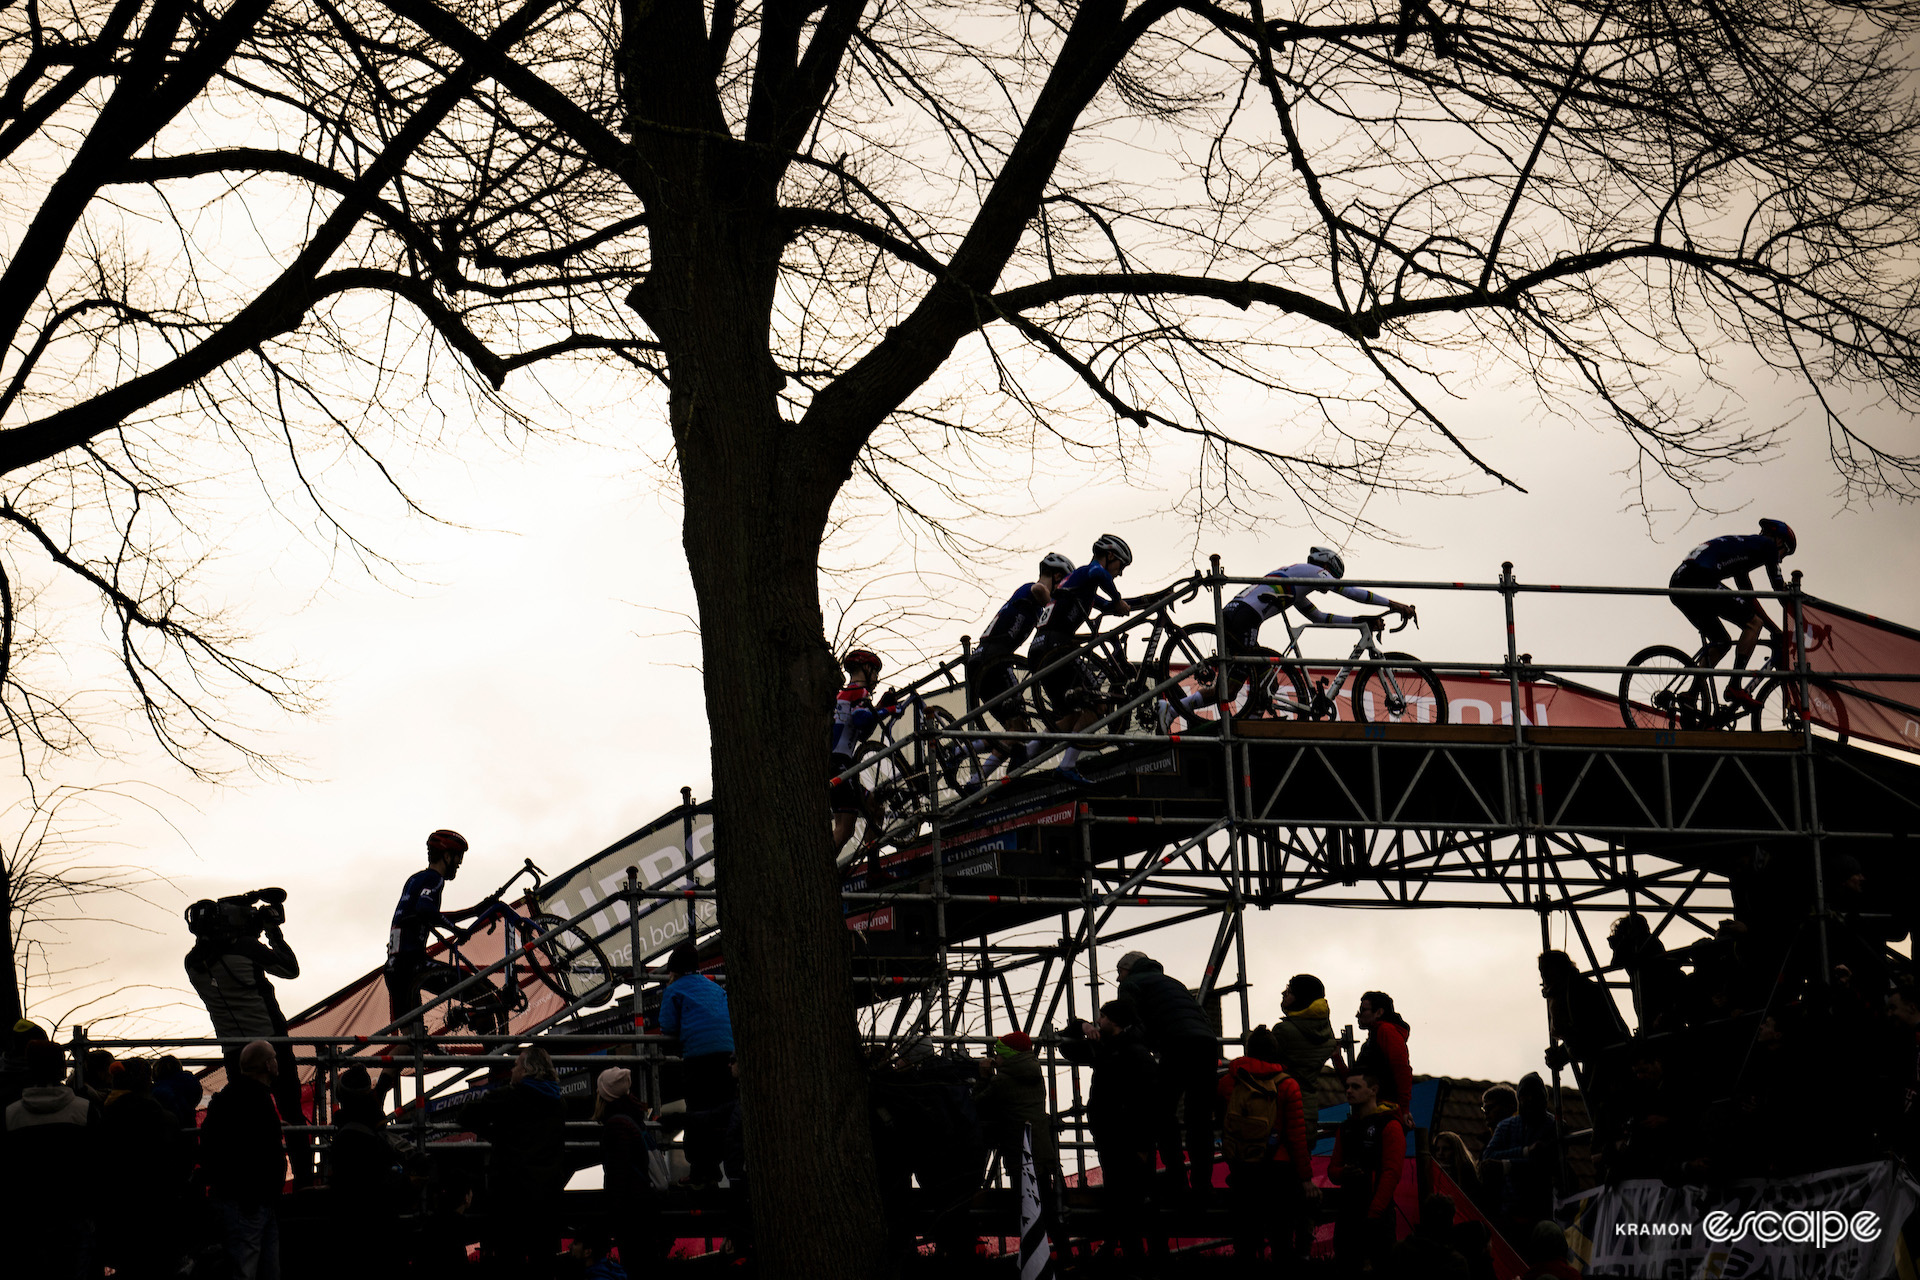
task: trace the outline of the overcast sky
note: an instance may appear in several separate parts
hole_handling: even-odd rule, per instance
[[[281,987],[286,1009],[302,1007],[381,963],[391,904],[433,827],[457,827],[474,845],[451,902],[477,899],[528,856],[553,873],[595,852],[676,803],[683,783],[706,795],[708,734],[687,615],[695,612],[673,504],[660,491],[658,425],[640,404],[602,410],[599,442],[548,440],[415,461],[409,480],[455,528],[392,521],[363,531],[421,579],[405,591],[376,585],[348,570],[326,579],[298,541],[260,521],[232,546],[207,594],[231,602],[273,652],[294,652],[323,685],[325,712],[272,730],[265,745],[299,758],[304,779],[205,789],[151,759],[61,770],[57,781],[139,780],[172,791],[158,803],[174,830],[129,804],[115,833],[128,857],[168,879],[153,889],[154,906],[119,911],[133,926],[75,926],[57,962],[90,966],[77,981],[143,988],[104,998],[96,1010],[163,1006],[119,1027],[206,1031],[182,980],[180,960],[190,942],[178,912],[191,899],[277,883],[290,890],[288,936],[304,962],[302,977]],[[1920,531],[1912,506],[1843,507],[1817,431],[1799,430],[1769,463],[1735,471],[1702,497],[1731,515],[1693,516],[1678,499],[1651,518],[1626,508],[1627,443],[1607,428],[1536,420],[1492,390],[1455,414],[1493,461],[1530,488],[1465,498],[1378,498],[1366,514],[1400,533],[1408,545],[1347,541],[1350,576],[1492,580],[1508,558],[1524,580],[1661,585],[1688,546],[1717,532],[1750,532],[1761,514],[1788,519],[1801,534],[1800,567],[1813,593],[1919,625]],[[1328,981],[1339,1025],[1365,988],[1391,990],[1411,1023],[1416,1070],[1509,1080],[1538,1064],[1545,1019],[1532,974],[1539,926],[1530,913],[1293,908],[1259,914],[1248,922],[1255,1020],[1273,1018],[1286,974],[1311,969]],[[1188,459],[1168,451],[1128,482],[1115,467],[1086,469],[1019,522],[972,532],[1018,551],[968,585],[930,586],[971,620],[949,632],[973,631],[1045,546],[1084,560],[1092,537],[1111,528],[1135,547],[1131,591],[1184,574],[1218,551],[1231,573],[1252,574],[1300,559],[1317,534],[1277,502],[1254,531],[1203,535],[1165,511],[1184,488]],[[1690,640],[1686,624],[1665,603],[1521,598],[1519,646],[1546,661],[1621,661],[1646,642]],[[1503,647],[1497,597],[1416,595],[1424,626],[1400,638],[1426,658],[1498,662]],[[1205,930],[1190,928],[1147,943],[1179,977],[1196,984]],[[883,520],[857,550],[876,561],[902,559]],[[1747,388],[1756,416],[1780,416],[1782,392],[1757,379]],[[29,1005],[44,1017],[64,1015],[77,997],[29,991]],[[1911,423],[1886,424],[1910,448]]]

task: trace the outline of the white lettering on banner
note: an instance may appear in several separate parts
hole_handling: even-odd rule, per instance
[[[643,851],[640,840],[608,854],[605,858],[575,874],[564,891],[542,901],[544,909],[567,919],[604,902],[587,921],[592,935],[599,938],[629,921],[627,903],[619,896],[626,886],[626,866],[637,866],[642,887],[658,889],[712,885],[712,865],[695,867],[691,878],[681,874],[688,865],[684,829],[676,825],[655,831],[646,839],[663,843]],[[687,912],[679,901],[651,900],[640,906],[642,947],[649,953],[666,949],[687,933]],[[628,933],[619,930],[604,938],[603,946],[611,963],[624,966],[632,963]],[[693,830],[690,843],[695,861],[703,856],[713,831],[710,819]],[[695,902],[696,927],[710,928],[717,918],[714,901],[706,898]]]
[[[1897,1233],[1886,1227],[1906,1220],[1920,1201],[1920,1186],[1894,1161],[1883,1161],[1789,1178],[1741,1181],[1715,1188],[1671,1187],[1658,1180],[1629,1180],[1561,1202],[1563,1212],[1577,1211],[1576,1223],[1588,1244],[1583,1274],[1608,1277],[1764,1276],[1774,1280],[1830,1280],[1841,1276],[1875,1280],[1894,1274]]]
[[[1491,704],[1485,700],[1465,698],[1449,698],[1450,722],[1458,724],[1471,724],[1475,723],[1489,725],[1497,723]],[[1468,708],[1478,709],[1478,720],[1468,720],[1464,713]]]

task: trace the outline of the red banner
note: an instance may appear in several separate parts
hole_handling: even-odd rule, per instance
[[[1876,617],[1810,598],[1804,602],[1806,655],[1810,673],[1887,673],[1920,674],[1920,632]],[[1920,751],[1920,682],[1855,677],[1833,681],[1821,680],[1811,688],[1809,720],[1836,732],[1911,751]]]
[[[1547,681],[1520,681],[1521,723],[1544,727],[1623,727],[1617,700],[1613,695],[1575,684]],[[1470,725],[1511,725],[1513,721],[1513,692],[1511,682],[1496,673],[1477,674],[1451,672],[1437,673],[1448,703],[1447,723]],[[1351,699],[1358,671],[1349,671],[1343,685],[1334,694],[1338,720],[1352,720]],[[1325,679],[1329,690],[1342,669],[1331,666],[1308,666],[1307,677],[1316,684]],[[1414,722],[1435,723],[1433,700],[1415,697]],[[1203,719],[1215,719],[1217,710],[1210,706],[1197,709],[1194,716]],[[1380,697],[1375,684],[1366,695],[1370,703]],[[1188,694],[1196,690],[1191,681],[1179,687]]]

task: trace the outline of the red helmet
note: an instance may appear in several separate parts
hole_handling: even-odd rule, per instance
[[[463,854],[469,850],[469,842],[459,833],[449,829],[437,829],[427,837],[427,848],[430,854],[443,853]]]
[[[842,660],[842,667],[850,672],[859,667],[870,668],[877,675],[882,668],[882,660],[871,651],[864,649],[855,649],[848,652]]]

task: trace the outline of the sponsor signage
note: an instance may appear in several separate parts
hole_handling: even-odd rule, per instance
[[[623,970],[633,963],[627,906],[619,896],[625,887],[627,866],[637,866],[642,887],[652,890],[711,889],[714,869],[711,860],[689,871],[689,864],[705,856],[712,848],[713,819],[710,801],[691,808],[678,807],[605,850],[543,884],[538,897],[543,910],[568,918],[602,903],[581,925],[589,935],[599,938],[611,964]],[[689,908],[697,930],[711,929],[716,920],[716,903],[711,899],[650,899],[639,906],[641,960],[660,955],[688,936]]]

